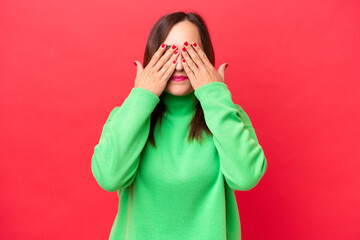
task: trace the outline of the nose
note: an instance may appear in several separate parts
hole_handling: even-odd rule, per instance
[[[183,71],[182,57],[181,52],[176,60],[177,61],[176,66],[176,71],[180,72]]]

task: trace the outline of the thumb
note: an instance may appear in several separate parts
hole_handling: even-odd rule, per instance
[[[135,80],[135,87],[137,87],[138,83],[139,79],[138,81],[140,73],[143,71],[143,67],[142,64],[138,61],[134,61],[134,65],[136,66],[137,70]]]
[[[138,75],[143,71],[143,67],[141,63],[138,61],[134,61],[134,63],[137,69],[137,75]]]
[[[219,73],[224,83],[225,81],[225,75],[224,77],[225,73],[225,69],[226,69],[228,65],[227,63],[223,63],[218,69],[218,73]]]

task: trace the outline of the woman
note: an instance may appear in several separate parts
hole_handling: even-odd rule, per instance
[[[232,102],[231,94],[224,81],[225,64],[221,65],[218,72],[213,66],[215,59],[207,27],[199,15],[195,13],[174,12],[159,19],[152,29],[146,45],[144,63],[145,69],[138,61],[135,86],[120,107],[116,107],[111,111],[103,128],[99,143],[95,146],[91,166],[92,172],[98,184],[105,190],[111,192],[117,191],[119,198],[118,211],[111,230],[109,239],[144,239],[148,240],[203,239],[209,240],[232,239],[241,239],[240,220],[234,190],[246,191],[256,186],[267,169],[267,162],[262,148],[259,144],[249,117],[239,105]],[[173,76],[186,76],[185,80],[179,81]]]

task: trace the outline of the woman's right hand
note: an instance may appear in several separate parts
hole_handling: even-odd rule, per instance
[[[142,65],[139,61],[135,61],[137,64],[137,70],[135,82],[135,87],[143,88],[149,90],[155,94],[159,97],[162,93],[166,87],[168,81],[170,77],[174,71],[176,66],[176,60],[179,56],[179,52],[176,45],[172,45],[165,53],[166,46],[164,43],[155,53],[152,58],[148,64],[144,69]]]

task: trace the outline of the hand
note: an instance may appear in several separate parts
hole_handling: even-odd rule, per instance
[[[175,44],[165,52],[166,45],[164,44],[153,54],[152,58],[148,64],[144,69],[141,63],[137,61],[134,61],[137,67],[137,71],[135,81],[135,87],[143,88],[148,90],[154,93],[159,97],[162,93],[166,87],[168,81],[170,77],[173,73],[176,67],[176,60],[179,56],[179,52]],[[166,53],[163,55],[164,52]]]
[[[220,66],[218,70],[216,70],[207,57],[205,53],[198,44],[193,43],[191,45],[186,41],[181,49],[181,51],[183,58],[182,64],[194,90],[205,84],[213,82],[225,82],[224,75],[225,69],[227,66],[226,62]],[[183,46],[186,49],[183,52]]]

